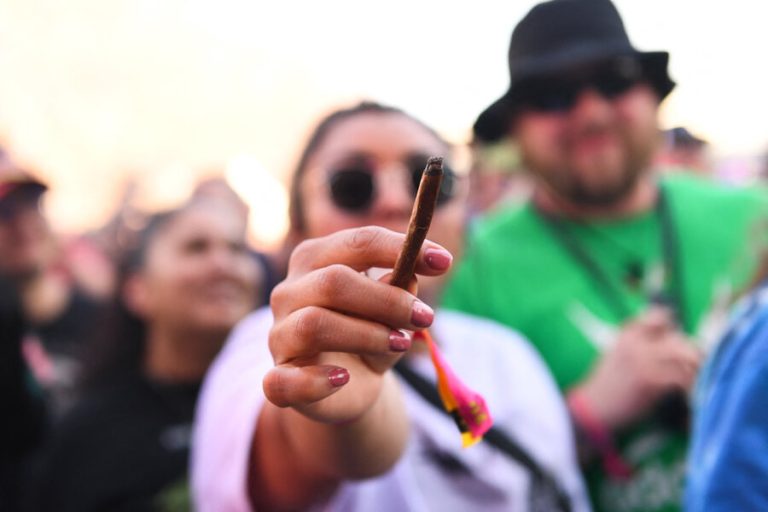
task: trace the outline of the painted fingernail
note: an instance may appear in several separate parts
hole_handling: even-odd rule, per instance
[[[429,267],[435,270],[446,270],[451,266],[452,260],[452,255],[447,251],[440,249],[427,249],[425,252],[425,261]]]
[[[428,327],[432,324],[434,317],[434,311],[427,305],[419,300],[415,300],[412,307],[412,313],[411,322],[414,326],[424,328]]]
[[[332,387],[340,387],[346,384],[349,380],[350,376],[348,370],[341,368],[336,368],[328,372],[328,379]]]
[[[389,347],[391,351],[398,352],[404,352],[410,349],[412,343],[410,337],[405,332],[396,330],[392,330],[389,335]]]

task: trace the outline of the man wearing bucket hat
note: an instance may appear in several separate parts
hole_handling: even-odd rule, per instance
[[[534,181],[532,198],[521,207],[510,207],[479,223],[446,292],[444,306],[494,318],[525,333],[540,351],[568,400],[596,510],[616,511],[666,511],[679,509],[685,466],[688,420],[686,395],[697,373],[702,346],[693,341],[710,330],[732,296],[748,279],[757,260],[749,232],[764,212],[765,199],[761,191],[724,189],[678,174],[659,181],[650,168],[659,137],[658,105],[675,87],[667,72],[668,53],[638,51],[630,42],[618,12],[610,0],[554,0],[536,5],[513,30],[509,52],[510,87],[507,92],[480,115],[474,126],[475,139],[487,143],[513,138]]]

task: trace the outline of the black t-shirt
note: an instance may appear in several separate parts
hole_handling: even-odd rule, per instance
[[[20,505],[20,488],[28,463],[27,459],[41,441],[45,425],[45,410],[42,398],[21,355],[21,346],[26,327],[20,298],[11,281],[0,276],[0,405],[4,412],[0,421],[0,512],[16,511]]]
[[[81,355],[83,342],[90,339],[93,327],[105,310],[105,304],[74,285],[70,291],[66,306],[56,317],[44,323],[37,324],[32,326],[34,332],[41,340],[46,350],[54,355],[62,354],[72,357],[77,357]]]
[[[39,378],[40,384],[45,392],[49,413],[57,419],[76,402],[78,393],[76,381],[95,329],[99,327],[105,311],[105,305],[78,288],[74,286],[70,291],[66,306],[56,317],[44,323],[37,323],[29,326],[30,339],[38,341],[44,357],[30,361],[33,371]]]
[[[135,377],[86,395],[62,420],[56,429],[43,462],[39,485],[32,491],[38,496],[39,510],[63,512],[128,511],[177,511],[190,509],[187,476],[187,471],[192,421],[199,385],[160,384],[141,377]]]

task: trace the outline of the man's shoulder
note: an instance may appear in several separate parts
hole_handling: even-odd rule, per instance
[[[757,207],[766,205],[768,201],[768,189],[760,185],[734,185],[726,184],[684,173],[678,173],[665,176],[660,180],[664,188],[675,201],[684,201],[699,205],[703,201],[716,201],[725,204],[729,203],[746,207],[752,206]]]

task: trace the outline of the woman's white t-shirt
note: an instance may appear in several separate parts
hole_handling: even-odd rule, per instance
[[[412,431],[406,451],[396,465],[386,474],[368,480],[344,482],[329,501],[317,504],[313,509],[338,512],[513,511],[527,511],[530,475],[525,468],[488,443],[481,442],[469,448],[462,448],[460,435],[452,419],[429,403],[403,381],[404,397],[411,421]],[[490,321],[450,311],[440,311],[430,331],[454,371],[466,384],[484,397],[494,419],[494,425],[503,430],[525,448],[534,459],[554,475],[571,498],[573,511],[580,512],[590,509],[576,460],[570,422],[562,399],[546,367],[527,341],[509,329]],[[245,512],[251,510],[247,492],[247,467],[252,436],[264,398],[261,381],[273,364],[267,341],[273,319],[269,308],[261,308],[238,325],[207,375],[198,404],[191,461],[193,496],[198,512]],[[434,371],[427,356],[410,358],[411,367],[433,382]]]

